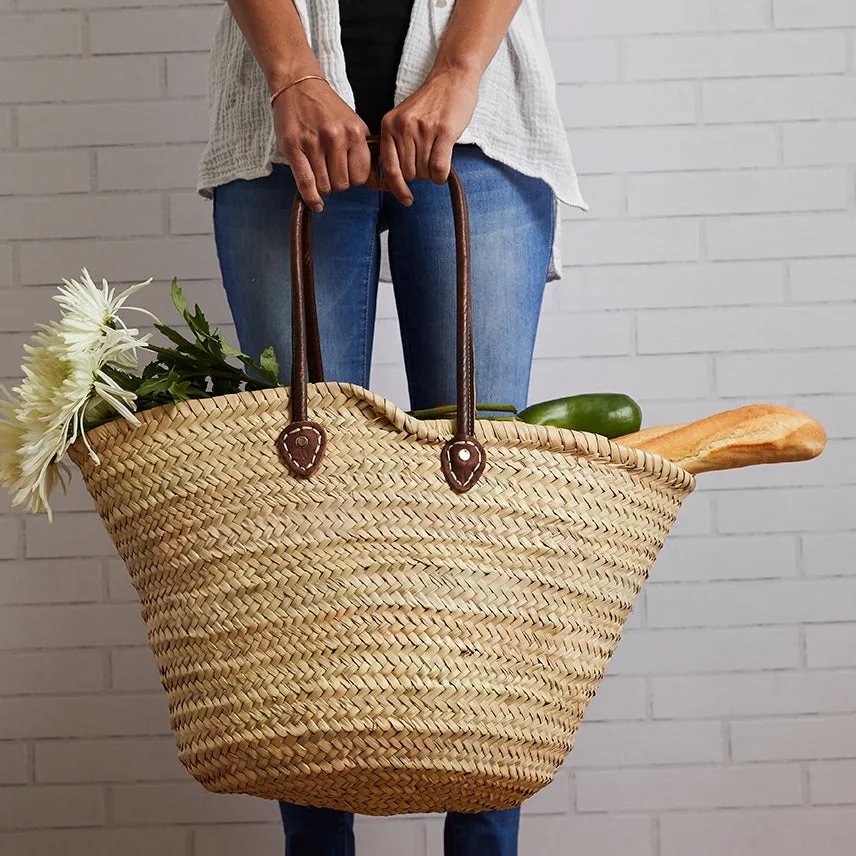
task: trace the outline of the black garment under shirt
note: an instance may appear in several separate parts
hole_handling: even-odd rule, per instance
[[[382,116],[394,107],[396,73],[408,28],[414,0],[339,0],[342,45],[344,50],[347,76],[354,92],[356,113],[368,124],[371,134],[379,134]]]

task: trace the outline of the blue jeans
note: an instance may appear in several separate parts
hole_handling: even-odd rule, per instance
[[[390,193],[357,186],[327,195],[323,213],[310,215],[320,337],[326,381],[348,382],[369,388],[380,263],[380,232],[388,230],[389,259],[409,392],[409,410],[456,402],[456,286],[454,228],[448,187],[423,180],[408,182],[415,201],[409,209]],[[475,144],[457,144],[452,159],[466,192],[470,218],[476,401],[510,403],[522,410],[527,404],[531,366],[555,224],[552,192],[543,180],[527,176],[485,155]],[[224,285],[242,349],[254,357],[273,344],[281,367],[280,380],[289,383],[291,367],[290,219],[296,186],[289,166],[276,164],[270,177],[230,182],[214,190],[214,226],[217,251]],[[354,856],[353,815],[346,812],[281,803],[288,856]],[[516,856],[519,809],[468,814],[447,813],[444,843],[446,856]]]

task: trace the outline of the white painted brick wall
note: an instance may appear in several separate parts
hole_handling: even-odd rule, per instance
[[[785,124],[782,129],[783,135],[783,151],[785,164],[827,165],[852,163],[852,154],[856,141],[856,123],[848,120],[834,123],[819,123]]]
[[[10,61],[0,89],[0,97],[5,103],[74,102],[133,100],[157,97],[159,90],[159,64],[156,57],[102,57],[81,59],[71,63],[66,59]]]
[[[560,100],[591,213],[564,209],[566,278],[548,289],[536,351],[530,400],[596,389],[625,390],[642,402],[649,424],[683,421],[753,401],[775,401],[809,411],[824,422],[832,442],[820,462],[703,476],[654,569],[566,766],[553,784],[525,805],[520,854],[672,856],[851,856],[856,835],[856,423],[856,4],[851,0],[542,0]],[[37,322],[54,314],[54,285],[83,266],[117,283],[178,276],[216,322],[230,327],[211,236],[210,207],[193,194],[198,158],[208,130],[205,90],[207,52],[220,5],[202,0],[0,0],[0,380],[18,377],[20,348]],[[210,795],[190,780],[175,756],[164,696],[128,578],[79,482],[57,504],[56,523],[20,514],[0,495],[0,852],[5,856],[151,856],[217,856],[282,854],[277,808],[270,802]],[[376,856],[441,856],[442,817],[359,820],[359,852]],[[382,283],[372,386],[402,404],[407,400],[392,290]],[[166,290],[148,298],[153,309],[168,316]]]
[[[678,767],[659,769],[604,771],[580,771],[577,775],[577,808],[581,811],[638,811],[741,807],[747,805],[788,806],[801,804],[801,777],[799,765],[757,765],[744,769],[736,767]]]
[[[4,58],[42,56],[69,56],[80,55],[82,48],[82,30],[80,15],[69,11],[38,16],[9,14],[4,16],[3,29],[0,33],[0,54]]]
[[[738,810],[670,813],[663,815],[660,825],[660,846],[662,856],[686,856],[689,852],[696,856],[755,856],[760,852],[776,853],[785,856],[798,856],[809,853],[837,854],[851,852],[853,839],[856,834],[856,816],[851,807],[827,808],[805,806],[797,808]]]

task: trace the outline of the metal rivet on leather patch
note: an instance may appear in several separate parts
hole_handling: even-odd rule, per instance
[[[296,445],[303,447],[307,445],[309,441],[306,436],[300,435],[295,440]]]
[[[471,457],[471,452],[465,448],[461,448],[458,452],[458,458],[464,461],[468,461]]]

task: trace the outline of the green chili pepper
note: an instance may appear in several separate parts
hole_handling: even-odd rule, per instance
[[[623,394],[609,393],[596,393],[570,396],[536,403],[518,413],[517,418],[528,423],[548,425],[574,430],[596,433],[611,439],[638,431],[642,423],[641,407],[631,398]]]

